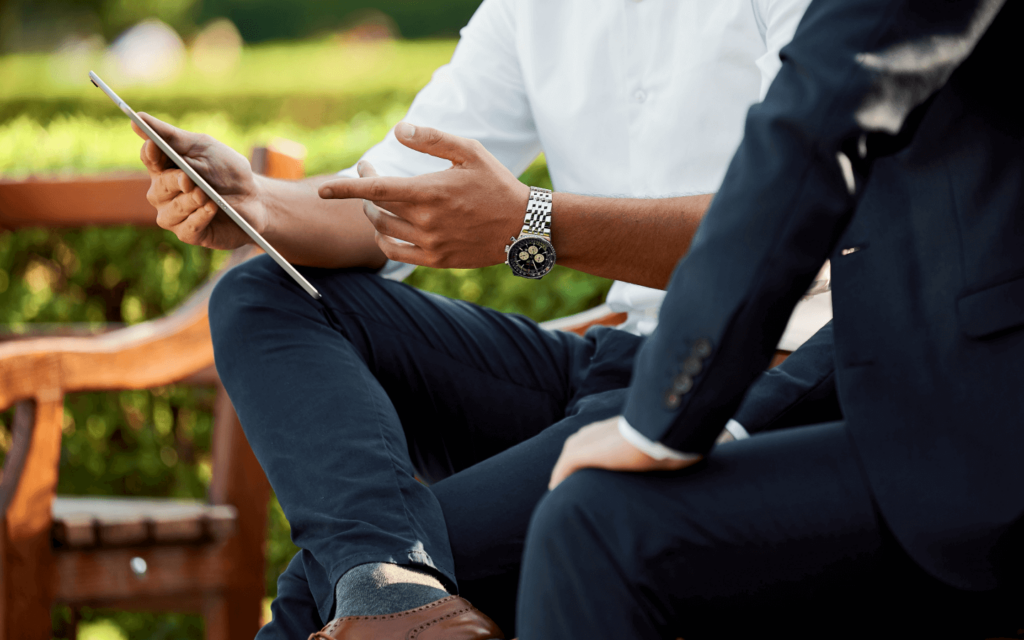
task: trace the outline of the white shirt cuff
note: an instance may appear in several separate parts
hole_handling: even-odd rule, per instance
[[[730,419],[725,426],[725,430],[731,434],[735,440],[742,440],[750,437],[748,433],[743,426],[734,419]]]
[[[618,429],[623,438],[633,446],[652,458],[659,460],[671,459],[678,460],[695,460],[701,458],[701,455],[676,451],[658,442],[652,441],[636,430],[628,423],[624,417],[619,416]]]

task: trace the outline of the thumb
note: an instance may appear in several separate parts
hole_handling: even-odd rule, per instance
[[[186,155],[199,139],[201,135],[178,128],[144,112],[138,112],[139,117],[144,121],[179,154]],[[148,136],[133,122],[133,128],[137,134],[144,139],[148,140]]]
[[[395,128],[395,135],[399,142],[412,149],[437,157],[447,159],[456,164],[462,164],[479,158],[482,146],[478,141],[461,137],[428,127],[419,127],[401,121]]]
[[[376,170],[372,165],[372,164],[365,160],[360,160],[356,166],[358,174],[361,178],[372,177],[380,177]]]

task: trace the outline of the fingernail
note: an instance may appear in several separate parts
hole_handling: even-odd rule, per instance
[[[413,125],[406,123],[402,123],[398,125],[397,129],[400,135],[404,138],[410,139],[415,136],[416,129]]]
[[[323,187],[320,191],[320,198],[333,198],[334,194],[333,190],[329,187]]]

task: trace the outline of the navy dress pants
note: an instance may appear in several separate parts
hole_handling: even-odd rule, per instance
[[[714,449],[703,462],[680,472],[633,474],[584,469],[571,476],[541,500],[531,523],[524,553],[517,629],[522,640],[724,638],[780,637],[799,638],[935,637],[968,639],[1017,634],[1024,600],[1019,593],[967,592],[951,588],[922,571],[902,549],[880,517],[843,421],[772,431]]]
[[[543,330],[531,320],[422,292],[364,271],[301,269],[324,297],[312,300],[265,255],[227,271],[210,298],[210,322],[218,371],[239,415],[243,429],[291,524],[293,541],[302,548],[280,580],[273,622],[262,630],[260,638],[304,638],[331,619],[336,581],[351,567],[370,562],[426,565],[513,635],[516,588],[527,526],[566,438],[584,425],[620,413],[640,338],[621,331],[600,327],[583,336]]]

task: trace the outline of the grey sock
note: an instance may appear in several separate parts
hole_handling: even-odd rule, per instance
[[[335,617],[378,615],[400,612],[422,606],[449,596],[443,584],[429,569],[384,563],[371,563],[354,567],[340,578],[335,588]]]

